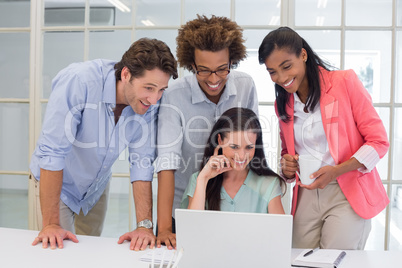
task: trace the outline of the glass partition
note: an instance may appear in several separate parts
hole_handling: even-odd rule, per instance
[[[29,98],[29,45],[30,33],[0,33],[0,79],[1,83],[0,90],[0,98]]]
[[[109,59],[111,60],[120,61],[124,53],[128,50],[131,45],[131,31],[127,30],[110,30],[108,31],[91,31],[89,34],[89,58],[90,60],[99,58],[104,59]]]
[[[29,129],[28,131],[29,123],[29,105],[25,103],[0,103],[0,125],[3,126],[0,132],[0,170],[19,171],[28,171],[28,149]]]
[[[396,44],[395,42],[396,48],[396,59],[395,82],[395,102],[402,103],[402,76],[400,75],[402,72],[402,30],[400,30],[396,32]],[[401,5],[401,10],[402,8],[402,3]]]
[[[345,24],[348,26],[392,26],[392,4],[393,0],[380,0],[382,1],[374,0],[366,0],[363,2],[360,0],[348,0],[344,2],[346,6]]]
[[[359,77],[365,87],[371,95],[374,102],[389,102],[390,98],[391,78],[391,38],[392,36],[390,31],[346,31],[345,38],[345,69],[353,69]]]
[[[0,0],[0,28],[5,27],[30,27],[30,14],[31,4],[29,0],[23,1],[13,0],[15,1],[5,0]],[[18,10],[18,12],[15,11]]]
[[[295,25],[300,26],[337,26],[341,25],[341,18],[342,0],[319,0],[315,1],[307,0],[296,0],[295,3],[295,8],[297,12],[295,12]]]
[[[141,1],[137,1],[136,9],[135,13],[136,21],[136,25],[140,27],[161,26],[177,26],[177,27],[181,24],[180,20],[181,16],[180,15],[181,1],[179,0],[160,1],[152,0],[145,0]]]
[[[43,70],[42,79],[43,90],[42,94],[43,98],[48,98],[51,91],[51,82],[58,72],[73,62],[82,62],[84,59],[84,32],[45,32],[43,38]]]
[[[201,15],[205,15],[209,18],[212,14],[216,16],[224,16],[230,18],[230,8],[231,0],[184,0],[185,9],[184,14],[185,21],[184,23],[190,20],[195,19],[197,14]]]
[[[269,25],[280,25],[280,21],[281,5],[280,1],[276,0],[235,0],[235,18],[236,22],[240,25],[260,25],[264,26]]]
[[[6,175],[0,174],[0,215],[2,215],[0,218],[0,227],[23,229],[28,229],[28,176],[16,175]]]

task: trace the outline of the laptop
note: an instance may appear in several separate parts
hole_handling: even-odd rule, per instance
[[[177,250],[183,248],[183,254],[178,265],[179,268],[192,268],[237,267],[241,268],[258,267],[287,268],[291,267],[292,215],[280,215],[274,214],[252,213],[229,212],[176,209],[176,228]]]

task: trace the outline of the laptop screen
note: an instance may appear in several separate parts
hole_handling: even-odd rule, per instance
[[[177,249],[183,248],[183,255],[179,265],[180,268],[217,267],[256,267],[289,268],[291,264],[292,222],[292,215],[287,215],[233,212],[208,211],[181,209],[176,209],[176,229]]]

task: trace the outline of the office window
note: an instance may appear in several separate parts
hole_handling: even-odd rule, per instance
[[[0,98],[28,98],[29,94],[29,42],[30,34],[25,32],[11,33],[0,33],[0,49],[1,53],[0,60],[0,79],[1,83],[0,92]]]
[[[317,54],[324,60],[333,67],[340,68],[341,64],[340,59],[341,61],[341,51],[340,47],[341,43],[341,32],[338,30],[322,30],[318,29],[316,30],[299,30],[298,32],[306,41]]]
[[[154,26],[159,27],[173,26],[178,27],[181,22],[180,0],[161,1],[153,0],[146,0],[144,1],[137,1],[135,16],[136,18],[136,25],[139,27],[150,27]]]
[[[380,117],[383,123],[389,138],[390,136],[390,108],[386,107],[376,107],[376,110]],[[385,156],[380,160],[376,167],[378,171],[380,176],[383,180],[388,177],[388,169],[389,153],[387,152]]]
[[[28,229],[28,191],[27,176],[23,175],[6,175],[0,174],[0,215],[2,215],[0,218],[0,227],[14,228],[23,229]]]
[[[257,63],[258,48],[265,35],[279,26],[289,26],[299,32],[319,55],[339,69],[353,68],[366,87],[389,135],[391,146],[389,151],[377,166],[392,204],[372,220],[372,229],[366,248],[400,250],[402,243],[399,238],[402,230],[400,201],[402,180],[400,175],[402,171],[398,164],[402,156],[402,80],[400,76],[402,63],[402,0],[366,0],[363,9],[361,0],[206,0],[168,0],[164,1],[148,0],[137,1],[131,0],[58,0],[18,1],[0,0],[0,82],[0,129],[0,147],[3,151],[0,155],[0,216],[7,211],[4,205],[6,193],[18,194],[17,199],[27,202],[27,180],[29,173],[29,161],[39,136],[47,101],[51,91],[51,81],[58,72],[69,64],[97,58],[120,59],[122,55],[134,41],[142,37],[158,38],[166,42],[174,54],[176,53],[176,37],[179,26],[196,17],[196,14],[226,16],[237,21],[244,29],[248,58],[239,65],[238,70],[249,73],[255,81],[260,104],[259,109],[264,131],[264,143],[269,164],[273,169],[277,168],[280,152],[277,119],[274,112],[274,86],[264,66]],[[103,235],[116,237],[135,227],[135,213],[133,206],[131,185],[129,181],[128,154],[125,150],[114,165],[109,208]],[[0,226],[14,226],[18,228],[27,228],[25,215],[13,214],[8,224],[0,219]],[[10,201],[14,210],[27,210],[16,203]],[[179,69],[180,76],[189,75],[188,71]],[[284,202],[288,212],[290,196]],[[157,186],[156,179],[153,187],[155,199]]]
[[[392,25],[392,0],[384,0],[380,1],[376,0],[368,0],[364,1],[364,5],[360,0],[349,0],[345,1],[346,9],[345,8],[346,16],[345,21],[347,26],[388,26]]]
[[[58,31],[49,31],[43,33],[43,68],[42,79],[43,91],[39,91],[44,99],[49,98],[51,91],[51,82],[58,72],[73,62],[80,62],[84,60],[84,40],[85,34],[81,31],[77,32],[71,31],[72,32]]]
[[[402,30],[400,30],[396,32],[396,40],[397,40],[395,45],[396,47],[396,58],[395,56],[396,63],[396,67],[395,74],[401,74],[402,72]],[[395,75],[395,98],[396,102],[401,103],[402,103],[402,79],[401,75]],[[402,4],[401,7],[402,9]]]
[[[401,214],[402,208],[402,184],[394,184],[392,187],[392,194],[390,207],[391,207],[390,233],[390,250],[402,250],[402,212]]]
[[[7,170],[18,171],[27,169],[28,157],[28,121],[29,115],[28,104],[24,103],[0,103],[0,124],[3,126],[0,132],[0,170]]]
[[[389,102],[390,98],[391,74],[391,31],[346,31],[345,42],[345,69],[353,69],[359,77],[363,84],[370,94],[374,102]],[[377,41],[381,39],[381,43]]]
[[[91,60],[100,58],[114,60],[119,61],[124,53],[132,44],[131,39],[131,30],[108,30],[106,31],[98,30],[96,31],[90,31],[89,36],[89,54],[88,58]]]
[[[0,26],[5,28],[10,27],[29,27],[30,23],[30,7],[29,0],[25,1],[21,1],[13,0],[15,1],[4,0],[0,0]],[[10,20],[9,14],[13,14],[13,19]],[[18,10],[18,12],[15,11]]]
[[[184,23],[195,18],[197,14],[201,15],[205,15],[209,17],[213,14],[213,15],[231,17],[230,9],[231,10],[231,0],[185,0],[184,3]]]
[[[259,102],[270,102],[272,103],[275,99],[275,94],[274,85],[266,69],[265,65],[260,65],[258,58],[258,49],[263,39],[269,32],[269,30],[244,30],[243,34],[246,41],[245,43],[247,50],[247,59],[241,62],[236,70],[242,71],[250,74],[253,78],[256,86]]]
[[[280,26],[281,1],[275,0],[236,0],[235,3],[235,19],[238,24],[245,25],[254,25],[267,26],[265,25]]]
[[[298,26],[341,26],[341,18],[342,0],[319,0],[315,1],[307,0],[302,0],[300,1],[295,1],[295,24]]]
[[[402,26],[402,0],[396,0],[396,8],[397,24],[398,26]]]

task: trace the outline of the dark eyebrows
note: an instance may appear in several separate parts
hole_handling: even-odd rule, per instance
[[[216,68],[217,70],[220,69],[221,69],[228,66],[229,64],[230,63],[225,63]],[[199,68],[208,69],[209,71],[209,68],[201,65],[198,65],[197,68]]]
[[[143,85],[150,86],[157,87],[157,85],[152,83],[146,83]]]
[[[230,146],[234,146],[241,147],[239,145],[235,144],[231,143],[233,144],[229,144]],[[255,144],[248,144],[245,146],[255,146]]]
[[[152,83],[145,83],[144,86],[151,86],[155,88],[159,88],[158,87],[156,84]],[[163,89],[161,90],[166,89],[169,87],[167,86],[163,87],[159,89]]]
[[[282,62],[279,66],[280,67],[287,63],[288,62],[292,60],[286,60]],[[267,70],[274,70],[271,68],[267,67]]]

